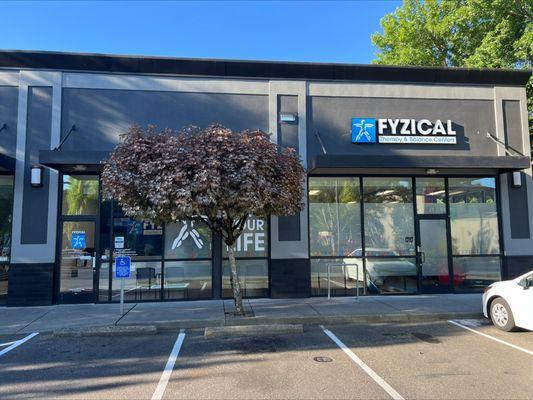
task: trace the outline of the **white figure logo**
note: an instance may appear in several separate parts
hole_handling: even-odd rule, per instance
[[[183,225],[179,232],[177,237],[173,242],[171,248],[173,250],[181,246],[185,239],[191,237],[198,249],[202,249],[204,244],[198,231],[194,227],[194,221],[182,221]]]
[[[371,143],[372,139],[370,135],[366,130],[366,129],[371,128],[375,125],[370,123],[365,123],[365,122],[364,118],[360,123],[355,123],[354,125],[359,128],[360,128],[360,130],[355,140],[355,142],[356,142],[360,141],[362,136],[363,136]]]

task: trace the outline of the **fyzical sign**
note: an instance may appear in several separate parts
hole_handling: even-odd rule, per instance
[[[456,133],[451,120],[442,121],[440,120],[431,121],[427,119],[416,120],[414,119],[408,119],[360,118],[352,118],[351,130],[352,136],[352,143],[388,143],[411,144],[457,144]]]

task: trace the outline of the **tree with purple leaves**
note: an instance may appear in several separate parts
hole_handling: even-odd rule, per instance
[[[105,163],[102,178],[104,196],[119,203],[127,215],[140,220],[148,220],[159,224],[187,220],[202,221],[214,232],[220,235],[227,246],[231,270],[230,279],[234,297],[236,314],[244,315],[241,286],[233,247],[246,226],[247,219],[252,215],[261,218],[267,218],[271,215],[294,215],[303,209],[302,201],[304,186],[305,172],[298,155],[293,149],[282,149],[270,140],[267,134],[258,130],[237,132],[217,124],[213,124],[204,129],[190,126],[177,133],[168,129],[158,132],[152,125],[145,129],[135,125],[121,136],[121,141]]]

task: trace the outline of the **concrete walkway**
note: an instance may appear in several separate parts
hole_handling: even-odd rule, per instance
[[[121,318],[118,304],[100,304],[60,305],[41,307],[21,307],[14,308],[0,307],[0,335],[37,332],[52,332],[64,329],[82,329],[91,327],[154,325],[159,329],[198,328],[215,326],[288,323],[317,324],[391,322],[399,322],[461,318],[481,318],[481,294],[446,294],[440,295],[344,297],[331,298],[279,299],[258,299],[244,300],[249,317],[233,317],[233,300],[219,300],[143,303],[127,303],[125,307],[126,314]]]

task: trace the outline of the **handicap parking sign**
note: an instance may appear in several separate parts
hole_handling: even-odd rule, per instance
[[[122,257],[116,257],[115,262],[115,277],[118,278],[129,278],[130,276],[131,262],[131,258],[129,257],[124,256]]]
[[[72,238],[71,242],[72,249],[85,249],[86,247],[86,233],[82,231],[73,231],[72,234]]]

